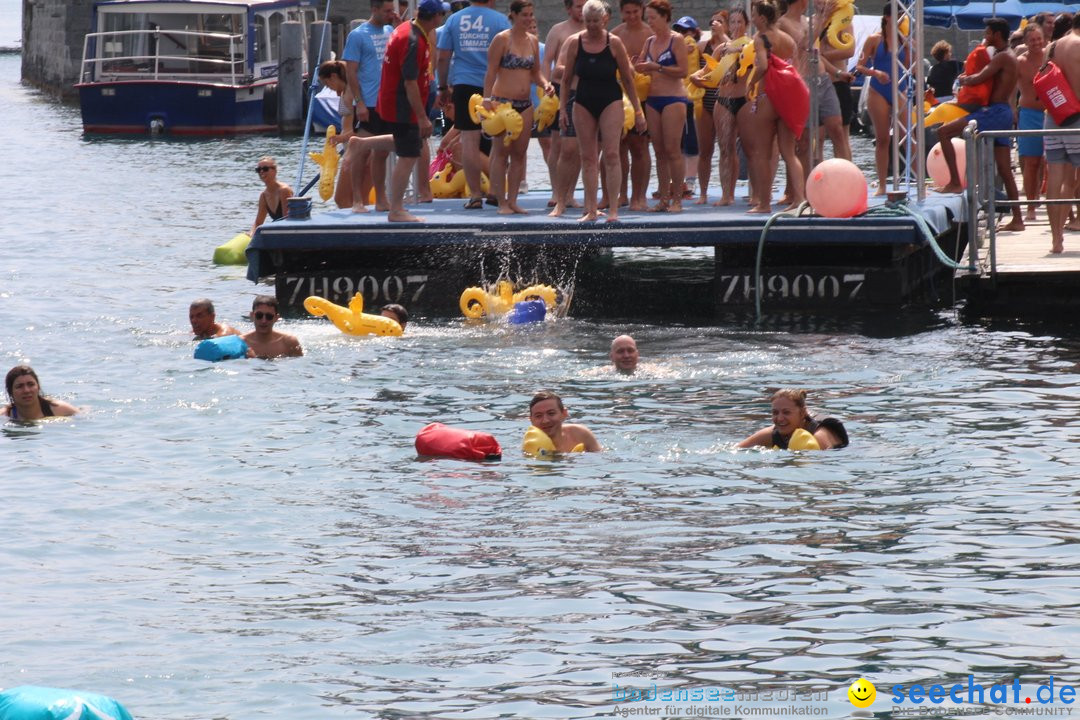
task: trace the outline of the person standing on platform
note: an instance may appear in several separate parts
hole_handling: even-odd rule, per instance
[[[578,143],[573,133],[572,121],[567,131],[562,130],[561,113],[555,117],[552,125],[551,144],[548,156],[549,175],[552,187],[552,195],[548,202],[548,207],[575,207],[573,195],[580,169],[581,160]],[[571,36],[585,29],[582,13],[585,0],[564,0],[567,19],[553,26],[546,37],[543,64],[544,73],[552,82],[558,95],[564,93],[562,78],[564,69],[565,41]],[[565,92],[569,93],[566,107],[571,107],[573,102],[572,88],[567,85]],[[562,142],[568,138],[569,142]]]
[[[428,38],[444,17],[443,0],[419,0],[416,21],[401,23],[391,34],[385,56],[377,108],[378,116],[389,126],[398,160],[391,175],[388,218],[389,222],[421,222],[422,218],[416,217],[404,209],[404,197],[411,174],[421,154],[421,146],[432,133],[433,126],[425,108],[431,80],[431,50]]]
[[[375,110],[381,78],[383,61],[389,36],[392,31],[389,21],[394,12],[394,0],[371,0],[371,17],[351,31],[347,37],[342,58],[345,62],[348,86],[353,93],[355,132],[359,138],[384,134],[384,129]],[[353,206],[352,165],[357,159],[358,151],[350,143],[342,163],[335,199],[339,207]],[[386,152],[376,152],[371,155],[371,164],[360,169],[360,198],[368,198],[372,185],[373,168],[375,164],[382,164],[382,175],[385,176]]]
[[[626,204],[629,189],[629,209],[638,211],[647,210],[647,192],[651,174],[651,160],[648,131],[640,132],[632,128],[621,141],[620,152],[620,161],[622,169],[622,186],[620,190],[620,205]],[[644,22],[644,0],[620,0],[621,23],[610,32],[622,41],[632,64],[637,62],[647,40],[654,33]],[[644,102],[644,98],[639,97],[639,102]]]
[[[493,9],[494,0],[472,0],[471,6],[451,15],[438,42],[438,82],[439,102],[444,105],[451,102],[454,107],[454,122],[461,134],[463,163],[466,182],[471,194],[465,205],[465,209],[482,209],[484,200],[481,187],[480,146],[480,126],[472,120],[468,110],[469,98],[475,94],[482,94],[484,80],[487,70],[487,51],[498,33],[510,29],[510,22],[506,16]]]
[[[1013,110],[1009,102],[1016,91],[1018,74],[1017,59],[1008,48],[1010,30],[1006,20],[999,18],[986,19],[985,44],[996,51],[989,64],[974,75],[960,75],[956,81],[960,86],[980,84],[992,79],[993,83],[988,104],[969,115],[942,125],[938,133],[942,154],[949,168],[950,178],[948,184],[940,190],[946,193],[961,193],[963,189],[957,167],[955,153],[950,140],[960,136],[968,123],[974,120],[979,131],[1012,130],[1014,126]],[[998,173],[1005,187],[1009,200],[1018,201],[1019,195],[1011,165],[1011,140],[1007,137],[994,138],[994,155]],[[1018,231],[1025,228],[1019,204],[1012,207],[1013,220],[999,229],[1006,231]]]
[[[1074,180],[1080,164],[1080,138],[1073,136],[1047,136],[1044,140],[1047,162],[1047,199],[1061,199],[1073,196]],[[1073,17],[1070,31],[1054,42],[1049,53],[1055,65],[1062,70],[1075,98],[1080,98],[1080,12]],[[1051,254],[1063,253],[1063,234],[1069,209],[1067,205],[1050,205],[1048,209],[1052,238]],[[1044,125],[1045,129],[1055,129],[1059,127],[1048,114]],[[1068,127],[1080,127],[1080,123],[1074,120]]]
[[[1023,34],[1025,50],[1017,59],[1019,96],[1017,126],[1019,130],[1042,130],[1045,119],[1044,107],[1034,88],[1034,78],[1046,61],[1045,42],[1041,28],[1033,23],[1026,26]],[[1039,196],[1045,168],[1043,138],[1039,136],[1017,138],[1018,155],[1020,160],[1024,195],[1029,201],[1024,219],[1027,223],[1035,220],[1035,209]]]
[[[875,161],[878,183],[875,195],[884,196],[887,192],[889,160],[891,137],[892,85],[895,80],[891,75],[892,55],[898,51],[890,46],[893,20],[891,3],[883,7],[880,30],[865,40],[855,69],[866,77],[862,92],[868,92],[867,108],[872,122],[875,140]],[[907,92],[907,83],[905,80],[898,89],[899,100],[902,106],[899,113],[902,118],[908,115]],[[910,59],[906,51],[898,58],[898,67],[902,73],[903,68],[910,65]]]

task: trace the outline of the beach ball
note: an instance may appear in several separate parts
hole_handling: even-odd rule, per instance
[[[806,197],[815,213],[822,216],[838,218],[855,216],[866,211],[868,202],[868,187],[864,175],[854,163],[840,158],[824,160],[811,171],[806,184]]]
[[[931,150],[927,157],[926,166],[927,173],[932,180],[935,187],[943,187],[949,183],[949,172],[947,164],[941,149],[941,145],[937,142]],[[966,157],[965,142],[959,138],[953,138],[952,143],[956,156],[957,169],[960,182],[962,187],[966,187]]]

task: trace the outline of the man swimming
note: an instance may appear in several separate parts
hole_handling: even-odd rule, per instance
[[[569,415],[559,396],[549,391],[540,391],[535,394],[530,402],[530,423],[545,433],[552,441],[556,452],[563,453],[572,452],[577,445],[582,444],[585,452],[601,452],[601,447],[593,434],[585,425],[565,423]]]
[[[195,340],[201,340],[229,335],[240,335],[237,330],[226,324],[216,322],[215,307],[210,299],[202,298],[192,302],[189,308],[189,319]]]
[[[612,340],[610,352],[610,358],[616,370],[624,374],[631,374],[635,372],[639,359],[638,349],[635,341],[630,335],[620,335]]]
[[[249,348],[249,357],[268,359],[280,357],[294,357],[304,355],[301,346],[296,336],[273,330],[274,323],[279,319],[277,299],[273,296],[265,295],[257,295],[253,302],[251,317],[255,324],[254,330],[241,336]]]

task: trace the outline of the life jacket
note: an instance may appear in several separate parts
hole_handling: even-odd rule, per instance
[[[1080,103],[1063,71],[1052,61],[1053,51],[1053,45],[1049,53],[1047,62],[1035,77],[1033,84],[1035,90],[1054,123],[1059,127],[1064,127],[1068,126],[1080,118]]]
[[[989,102],[993,86],[993,77],[982,83],[962,86],[958,89],[955,98],[957,104],[963,105],[986,106]],[[964,64],[963,74],[969,76],[977,74],[989,64],[992,58],[992,49],[980,44],[968,54]]]

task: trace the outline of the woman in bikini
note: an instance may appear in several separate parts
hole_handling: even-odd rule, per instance
[[[855,69],[867,77],[870,91],[867,101],[867,107],[873,126],[875,138],[875,163],[878,185],[875,195],[882,195],[886,193],[892,123],[891,117],[892,95],[892,58],[895,52],[890,46],[892,18],[890,5],[886,4],[883,11],[880,32],[867,37]],[[901,104],[906,107],[906,83],[900,90]],[[902,112],[899,117],[904,118],[908,113]]]
[[[789,63],[797,47],[793,38],[775,26],[779,11],[769,0],[754,0],[751,11],[751,21],[757,31],[754,41],[754,71],[747,85],[747,96],[754,98],[744,112],[740,113],[739,129],[750,164],[750,172],[753,198],[750,213],[771,213],[774,150],[773,143],[778,145],[791,187],[789,199],[793,209],[805,199],[805,177],[795,149],[796,139],[803,130],[809,111],[809,94],[806,84]]]
[[[10,402],[3,410],[1,414],[13,420],[26,421],[56,416],[70,416],[79,412],[77,408],[63,401],[48,398],[41,393],[38,376],[30,366],[20,365],[12,368],[6,375],[5,386]]]
[[[288,207],[287,200],[295,194],[290,186],[277,180],[277,167],[276,160],[270,156],[263,156],[258,160],[255,170],[266,186],[259,196],[257,216],[248,234],[253,236],[257,227],[261,226],[265,222],[267,217],[277,220],[288,215]]]
[[[531,0],[512,0],[509,14],[511,28],[497,34],[488,49],[488,67],[484,82],[484,107],[490,111],[507,102],[522,116],[524,130],[507,147],[501,134],[493,142],[490,160],[491,172],[490,176],[491,192],[498,199],[499,214],[527,214],[516,202],[525,172],[526,153],[529,143],[533,112],[531,98],[531,88],[534,83],[548,94],[553,94],[554,89],[542,74],[538,38],[527,30],[534,20],[534,8]]]
[[[701,113],[695,120],[699,153],[697,161],[697,175],[700,186],[700,194],[694,204],[707,204],[707,190],[711,174],[712,161],[716,135],[713,118],[716,101],[719,95],[717,87],[705,87]],[[710,34],[708,39],[699,41],[698,48],[700,55],[699,68],[689,68],[695,73],[690,76],[690,82],[700,87],[704,87],[699,74],[704,72],[707,66],[705,58],[713,55],[718,47],[727,43],[728,39],[726,32],[728,10],[717,10],[712,16],[710,23]]]
[[[836,418],[828,417],[818,420],[808,413],[806,406],[807,390],[797,389],[786,389],[775,392],[771,399],[773,425],[758,431],[738,444],[741,449],[758,446],[786,449],[794,431],[801,428],[812,434],[822,450],[846,447],[849,443],[848,435],[842,423]]]
[[[687,48],[681,37],[671,32],[671,4],[666,0],[650,0],[645,10],[645,22],[655,34],[647,40],[642,53],[642,59],[634,66],[637,71],[651,76],[649,97],[645,101],[649,132],[654,149],[659,187],[659,203],[649,210],[656,212],[681,212],[683,178],[685,169],[681,147],[681,140],[686,121],[687,94],[684,81],[688,73],[688,57]]]
[[[582,11],[585,29],[567,39],[563,88],[574,87],[573,125],[580,147],[584,193],[584,213],[579,221],[590,222],[599,219],[597,195],[600,154],[602,149],[605,178],[608,188],[620,188],[622,173],[619,152],[624,116],[622,99],[624,92],[635,112],[635,126],[640,132],[645,130],[645,118],[638,100],[628,54],[621,39],[607,32],[606,27],[610,18],[605,4],[600,0],[587,0]],[[607,222],[618,221],[618,202],[608,204]],[[564,102],[560,119],[564,131],[569,126]]]
[[[712,115],[716,139],[719,149],[718,174],[723,196],[713,205],[726,206],[733,204],[739,168],[739,163],[736,146],[737,128],[736,118],[746,103],[746,88],[747,74],[740,78],[736,74],[738,67],[737,56],[742,47],[735,42],[745,37],[748,29],[748,19],[744,10],[735,7],[727,15],[728,40],[716,44],[712,53],[713,57],[719,61],[727,59],[731,67],[725,74],[716,90],[716,100]]]

